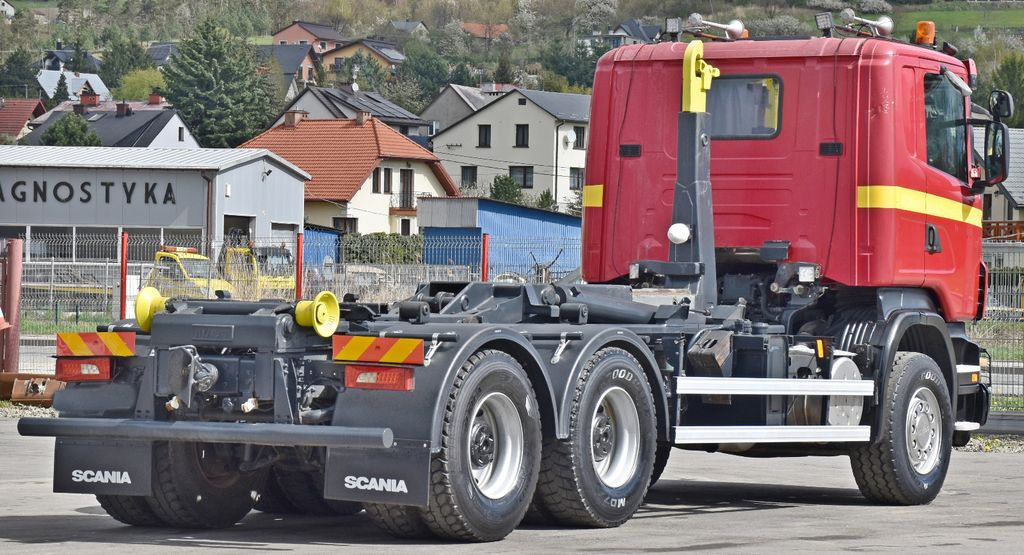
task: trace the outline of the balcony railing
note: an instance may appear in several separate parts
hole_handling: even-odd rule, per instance
[[[421,193],[417,195],[414,191],[401,191],[392,194],[390,200],[390,207],[394,210],[415,210],[417,206],[417,199],[432,196],[428,193]]]
[[[991,241],[1024,242],[1024,221],[985,221],[983,224],[983,236],[986,240]]]

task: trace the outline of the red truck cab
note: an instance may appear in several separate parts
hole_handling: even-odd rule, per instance
[[[797,40],[706,42],[704,58],[722,71],[709,92],[715,244],[721,274],[750,262],[765,241],[789,241],[788,261],[818,264],[823,283],[849,287],[905,287],[927,289],[946,321],[970,320],[979,315],[979,275],[985,274],[981,259],[981,195],[972,193],[970,101],[943,72],[951,72],[967,83],[974,65],[927,47],[876,38],[813,38]],[[684,42],[619,47],[600,59],[595,77],[586,181],[590,194],[585,196],[583,277],[590,282],[622,281],[634,260],[666,260],[676,172],[676,115],[679,110]]]

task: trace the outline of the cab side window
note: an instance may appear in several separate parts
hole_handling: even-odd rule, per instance
[[[927,74],[924,78],[924,101],[927,147],[927,161],[929,165],[963,181],[967,182],[967,153],[965,104],[964,98],[944,76],[937,74]]]

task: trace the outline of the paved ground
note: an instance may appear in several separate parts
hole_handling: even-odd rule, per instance
[[[0,420],[0,553],[115,553],[203,551],[207,553],[269,551],[336,552],[393,552],[429,549],[448,553],[585,551],[592,553],[617,553],[725,550],[738,552],[801,551],[1019,552],[1024,538],[1024,454],[955,452],[947,485],[934,504],[924,507],[878,507],[867,504],[857,492],[846,457],[760,460],[680,451],[674,454],[662,479],[634,519],[616,530],[522,528],[502,542],[484,546],[396,541],[376,531],[366,517],[332,518],[279,518],[255,512],[230,530],[212,531],[143,530],[123,526],[106,516],[92,497],[51,493],[52,439],[17,437],[14,419]]]

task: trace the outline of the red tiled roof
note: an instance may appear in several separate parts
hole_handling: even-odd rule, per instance
[[[2,99],[0,106],[0,135],[6,135],[14,137],[19,135],[28,121],[43,114],[46,111],[42,103],[39,99]]]
[[[419,160],[427,163],[448,195],[458,197],[458,189],[435,155],[375,118],[362,124],[348,119],[302,120],[294,128],[282,124],[272,128],[243,144],[240,148],[266,148],[306,171],[314,177],[305,184],[305,199],[310,200],[350,201],[382,159]]]
[[[477,38],[488,39],[495,39],[509,32],[509,27],[505,24],[490,24],[474,22],[464,22],[460,25],[463,31]]]

